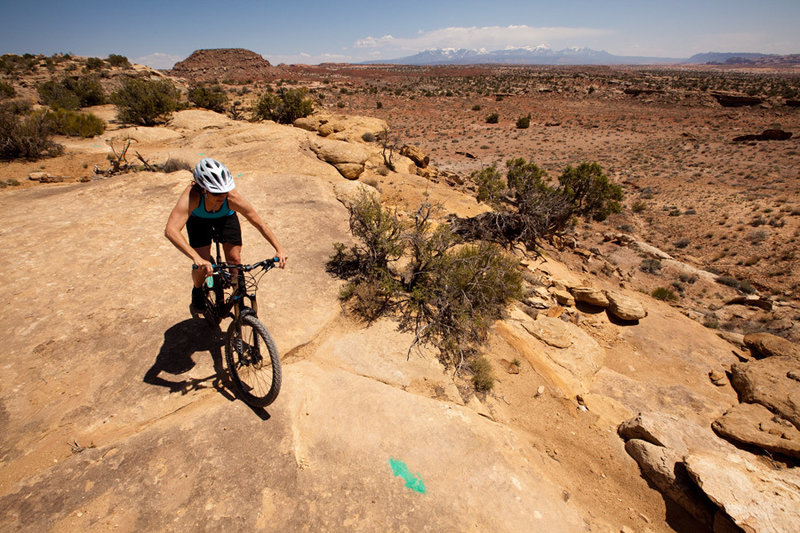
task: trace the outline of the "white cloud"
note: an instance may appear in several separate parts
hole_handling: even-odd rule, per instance
[[[158,69],[171,69],[175,63],[184,59],[183,57],[158,52],[145,56],[131,59],[132,63],[145,65],[151,68]]]
[[[389,35],[378,37],[369,36],[356,41],[353,46],[357,48],[378,49],[391,54],[400,51],[413,53],[428,49],[449,48],[485,49],[492,50],[510,48],[539,46],[544,44],[555,47],[573,46],[583,39],[602,37],[612,34],[608,30],[589,28],[561,27],[532,27],[525,25],[512,25],[506,26],[464,27],[448,27],[425,32],[421,31],[412,37],[396,37]]]

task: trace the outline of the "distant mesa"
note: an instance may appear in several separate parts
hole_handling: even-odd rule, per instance
[[[169,74],[195,81],[211,82],[218,81],[230,81],[241,82],[261,80],[270,80],[280,77],[282,68],[273,66],[260,55],[249,50],[237,48],[229,49],[205,49],[197,50],[184,60],[175,64]]]

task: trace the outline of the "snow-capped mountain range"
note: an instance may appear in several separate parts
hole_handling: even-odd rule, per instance
[[[458,49],[450,48],[426,50],[411,56],[388,60],[367,61],[363,64],[373,64],[382,63],[416,65],[434,65],[499,64],[578,65],[649,64],[699,63],[722,63],[732,58],[745,58],[750,59],[766,57],[766,54],[742,53],[714,53],[698,54],[689,58],[679,58],[616,56],[604,51],[598,51],[587,48],[569,48],[561,50],[555,50],[543,45],[532,47],[509,48],[500,50],[489,51],[485,49]]]

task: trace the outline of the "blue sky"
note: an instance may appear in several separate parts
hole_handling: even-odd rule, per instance
[[[71,53],[81,56],[107,57],[111,52],[157,68],[167,68],[200,48],[248,48],[274,63],[356,62],[365,60],[398,58],[431,48],[468,48],[494,50],[501,48],[545,45],[555,49],[586,47],[614,54],[680,58],[711,51],[729,52],[800,53],[800,0],[719,0],[669,1],[513,0],[477,1],[471,0],[339,1],[199,1],[142,0],[135,2],[93,1],[75,2],[30,0],[25,2],[0,0],[0,53]]]

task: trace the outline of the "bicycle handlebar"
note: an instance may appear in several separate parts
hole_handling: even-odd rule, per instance
[[[274,267],[280,260],[277,256],[256,263],[247,265],[243,264],[237,264],[221,263],[213,264],[213,271],[215,272],[226,269],[232,269],[236,268],[240,269],[244,272],[249,272],[260,267],[268,270]],[[193,269],[199,268],[197,264],[193,264]]]

